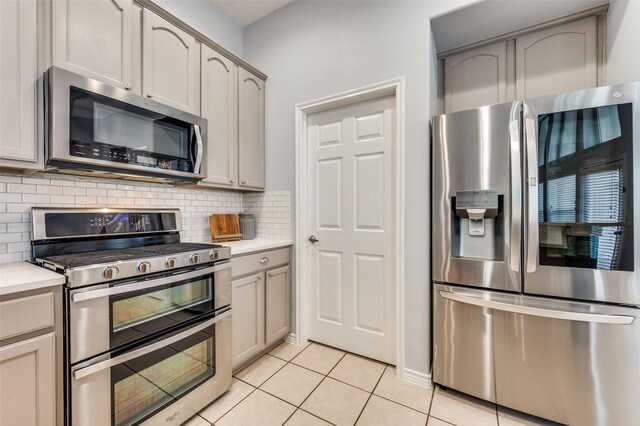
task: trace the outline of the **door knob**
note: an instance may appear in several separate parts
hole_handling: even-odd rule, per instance
[[[316,243],[320,241],[313,235],[312,235],[307,239],[312,243]]]

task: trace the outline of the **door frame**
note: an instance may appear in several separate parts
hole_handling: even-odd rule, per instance
[[[301,314],[301,307],[306,306],[309,287],[306,279],[309,269],[307,262],[306,249],[308,230],[306,195],[304,199],[301,195],[303,190],[308,184],[308,140],[307,135],[308,115],[386,96],[394,96],[396,105],[395,109],[394,172],[394,183],[395,197],[391,200],[397,207],[397,220],[392,229],[393,234],[394,276],[397,284],[396,291],[396,370],[398,378],[404,378],[405,372],[404,341],[404,236],[405,190],[405,83],[404,76],[295,105],[295,255],[295,300],[296,304],[295,315],[296,323],[290,341],[301,344],[307,341],[308,325],[305,316]]]

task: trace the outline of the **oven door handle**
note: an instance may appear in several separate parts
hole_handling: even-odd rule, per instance
[[[111,287],[72,294],[71,297],[72,302],[76,303],[94,299],[116,295],[155,287],[172,283],[177,280],[181,280],[193,278],[204,275],[231,268],[231,262],[225,262],[209,268],[194,271],[182,274],[168,276],[164,278]]]
[[[77,370],[73,372],[73,377],[76,381],[101,371],[140,357],[175,343],[193,335],[205,329],[230,316],[232,312],[232,308],[208,320],[185,331],[163,340],[104,361],[98,362],[94,364]]]

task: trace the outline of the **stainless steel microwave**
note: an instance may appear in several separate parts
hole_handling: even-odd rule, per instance
[[[192,114],[159,103],[155,101],[57,67],[51,67],[44,76],[46,171],[138,180],[165,181],[195,181],[203,177],[201,167],[207,131],[207,120]]]

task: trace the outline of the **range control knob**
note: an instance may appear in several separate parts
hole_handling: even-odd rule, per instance
[[[166,260],[165,265],[168,268],[174,268],[176,264],[176,260],[178,260],[174,257],[171,257]]]
[[[113,266],[108,266],[110,267],[105,268],[103,272],[103,277],[110,280],[111,279],[115,278],[118,273],[119,273],[119,269],[117,267]]]
[[[200,255],[196,253],[197,254],[192,254],[189,259],[190,263],[195,264],[199,263],[200,259]]]
[[[138,272],[142,273],[146,273],[147,272],[151,269],[151,265],[149,262],[145,261],[144,261],[140,263],[139,263],[137,267]]]
[[[212,250],[209,254],[210,259],[213,260],[217,260],[219,257],[219,252],[215,250]]]

